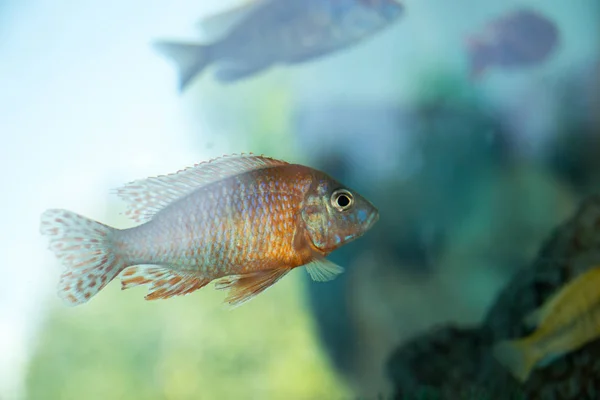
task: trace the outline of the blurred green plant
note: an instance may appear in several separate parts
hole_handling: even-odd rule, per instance
[[[311,319],[301,300],[301,280],[298,271],[267,292],[239,308],[231,311],[221,304],[225,295],[208,287],[187,297],[147,303],[143,298],[144,288],[120,292],[118,282],[114,282],[89,304],[78,308],[66,308],[56,300],[52,300],[47,320],[39,336],[27,379],[28,399],[252,399],[301,399],[350,398],[348,391],[332,372],[315,338]]]

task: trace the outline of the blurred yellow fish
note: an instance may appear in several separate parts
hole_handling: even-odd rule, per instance
[[[595,267],[578,276],[550,298],[543,306],[528,316],[525,322],[538,327],[531,335],[517,340],[500,342],[494,346],[493,351],[494,357],[511,372],[514,377],[523,382],[527,380],[533,369],[543,361],[548,361],[576,350],[600,336],[600,267]]]

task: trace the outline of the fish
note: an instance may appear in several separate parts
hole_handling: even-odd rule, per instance
[[[40,232],[49,238],[50,248],[65,267],[58,286],[58,294],[67,305],[76,306],[87,302],[119,274],[123,290],[141,285],[149,285],[146,300],[164,299],[191,293],[214,281],[216,290],[229,290],[226,302],[235,307],[247,301],[273,285],[294,268],[304,266],[314,281],[329,281],[344,271],[342,267],[326,259],[329,253],[361,236],[375,224],[379,217],[377,208],[355,191],[343,185],[323,172],[306,166],[251,154],[222,156],[170,174],[133,181],[115,191],[129,205],[125,214],[141,225],[126,229],[117,229],[64,209],[48,209],[41,215]]]
[[[487,23],[481,32],[467,36],[464,40],[468,56],[470,75],[472,79],[478,79],[490,68],[508,69],[532,66],[546,61],[555,51],[558,46],[560,33],[557,25],[540,13],[530,9],[522,8],[495,19]]]
[[[600,337],[600,267],[593,267],[578,276],[550,297],[542,306],[525,317],[525,324],[536,327],[535,331],[527,337],[499,342],[493,348],[493,354],[497,361],[507,369],[519,382],[526,382],[533,370],[538,366],[545,366],[562,356],[578,349]]]
[[[206,67],[212,64],[216,65],[215,78],[222,83],[231,83],[260,73],[277,64],[291,65],[303,63],[348,47],[357,43],[388,26],[402,15],[405,7],[396,0],[257,0],[243,4],[233,10],[209,18],[200,26],[205,26],[214,39],[211,43],[185,42],[159,40],[154,43],[155,50],[174,63],[177,69],[179,91],[183,92]]]

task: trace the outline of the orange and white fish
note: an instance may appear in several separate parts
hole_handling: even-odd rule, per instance
[[[315,281],[328,281],[344,270],[324,257],[332,251],[365,233],[378,219],[378,211],[370,202],[324,173],[311,168],[261,156],[240,155],[223,157],[188,168],[176,173],[132,182],[117,190],[117,194],[129,203],[128,215],[142,224],[134,228],[119,230],[66,210],[52,209],[41,214],[41,233],[50,237],[50,248],[66,267],[59,284],[59,296],[72,306],[87,302],[120,273],[123,289],[145,284],[151,285],[146,299],[153,300],[191,293],[218,278],[216,289],[231,289],[226,301],[233,305],[238,305],[267,289],[295,267],[304,266]]]
[[[512,341],[501,342],[494,346],[493,351],[494,357],[512,373],[514,377],[522,382],[526,381],[534,368],[542,362],[553,360],[560,356],[567,354],[600,337],[600,267],[595,267],[580,275],[565,286],[550,298],[543,306],[526,317],[526,322],[537,327],[536,331],[527,337]]]

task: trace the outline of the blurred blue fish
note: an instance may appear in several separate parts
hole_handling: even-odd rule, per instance
[[[201,71],[211,64],[217,64],[216,79],[223,83],[236,81],[256,74],[276,64],[297,64],[325,55],[354,44],[384,28],[400,17],[404,9],[403,5],[396,0],[257,0],[243,5],[233,10],[208,19],[199,24],[213,32],[221,30],[220,38],[209,44],[160,41],[154,44],[158,51],[174,61],[177,66],[179,77],[179,88],[182,92]]]
[[[481,32],[466,38],[466,45],[470,60],[470,72],[471,78],[480,78],[485,70],[492,67],[501,68],[516,68],[536,65],[546,60],[553,52],[557,46],[559,37],[559,31],[556,25],[538,12],[527,9],[519,9],[489,22]]]

